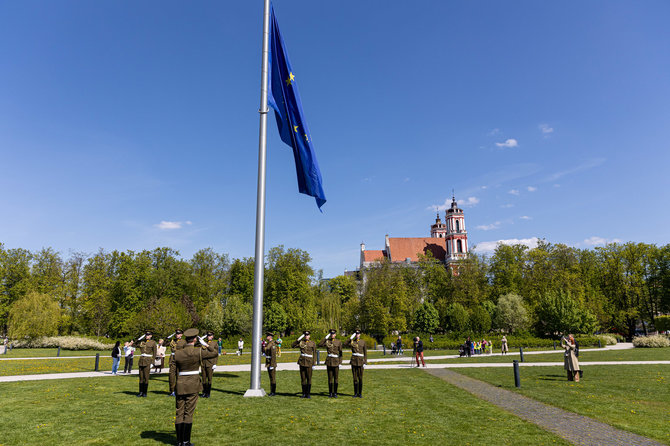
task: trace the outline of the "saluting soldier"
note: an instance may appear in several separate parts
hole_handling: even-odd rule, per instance
[[[367,364],[367,347],[365,341],[360,338],[361,330],[356,330],[354,334],[348,339],[344,346],[351,347],[352,352],[351,365],[353,375],[354,387],[354,397],[362,398],[363,374],[364,365]]]
[[[311,388],[312,368],[314,364],[314,357],[316,353],[316,344],[310,340],[310,331],[304,331],[302,336],[299,337],[292,345],[293,348],[299,346],[300,350],[300,356],[297,363],[299,363],[302,388],[302,394],[301,398],[311,398]]]
[[[176,390],[176,407],[175,428],[177,436],[178,446],[192,446],[190,439],[194,412],[196,407],[199,392],[203,389],[200,377],[200,364],[204,361],[218,356],[218,350],[209,348],[205,349],[194,346],[199,332],[194,327],[185,331],[186,345],[175,353],[175,360],[177,373]]]
[[[169,374],[169,396],[174,397],[175,395],[176,376],[176,372],[175,353],[186,345],[186,341],[182,339],[183,335],[183,331],[180,329],[176,329],[175,334],[175,338],[170,341],[170,345]]]
[[[329,398],[338,398],[338,388],[339,368],[341,363],[342,353],[342,342],[336,338],[337,334],[335,329],[331,329],[328,335],[317,345],[320,347],[326,347],[327,352],[326,364],[327,368],[329,391]]]
[[[209,398],[211,392],[213,375],[213,371],[217,363],[218,357],[218,345],[214,338],[214,333],[208,330],[206,340],[207,345],[202,345],[203,350],[215,351],[216,356],[203,360],[203,368],[202,372],[203,380],[203,386],[204,388],[202,396],[204,398]]]
[[[138,364],[139,372],[139,392],[138,397],[147,397],[148,386],[150,377],[150,373],[151,367],[158,353],[158,348],[156,343],[152,338],[153,333],[150,331],[145,331],[145,339],[139,344],[140,356]]]
[[[266,332],[266,339],[267,343],[264,351],[266,359],[266,368],[267,368],[270,380],[270,391],[269,396],[276,396],[276,378],[277,356],[277,345],[273,338],[273,332]]]

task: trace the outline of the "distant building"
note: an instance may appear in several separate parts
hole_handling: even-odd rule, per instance
[[[425,255],[430,251],[434,258],[452,267],[455,262],[467,258],[468,252],[468,243],[463,210],[457,206],[456,201],[453,197],[451,207],[445,211],[445,223],[442,222],[438,212],[434,225],[430,225],[430,237],[405,237],[401,238],[385,236],[385,247],[381,250],[367,250],[363,242],[360,246],[360,270],[370,266],[379,261],[386,259],[392,263],[400,263],[411,264],[419,262],[419,255]]]

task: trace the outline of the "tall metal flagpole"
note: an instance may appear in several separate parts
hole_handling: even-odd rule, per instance
[[[257,188],[257,205],[255,251],[254,297],[253,304],[252,353],[250,387],[245,393],[245,397],[265,396],[265,392],[260,385],[260,371],[263,301],[264,273],[265,216],[266,168],[266,158],[268,98],[268,82],[270,15],[270,0],[264,0],[262,59],[261,89],[259,143],[259,156]]]

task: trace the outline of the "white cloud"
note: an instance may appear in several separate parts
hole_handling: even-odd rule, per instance
[[[539,127],[540,131],[545,135],[546,135],[550,134],[554,132],[554,129],[547,124],[540,124]]]
[[[589,238],[584,240],[584,244],[585,244],[589,246],[594,246],[605,245],[609,243],[622,243],[622,240],[617,238],[612,239],[608,239],[601,237],[597,236],[593,236]]]
[[[528,185],[527,189],[529,192],[533,192],[537,191],[537,187],[529,186]]]
[[[509,194],[517,196],[521,193],[520,192],[518,189],[510,189],[512,190],[508,191]]]
[[[518,217],[522,220],[531,220],[532,218],[532,217],[524,215],[525,216]]]
[[[472,196],[462,200],[456,200],[458,205],[462,207],[473,207],[479,203],[479,198]],[[443,211],[451,207],[452,202],[451,198],[447,198],[443,204],[439,205],[432,205],[427,208],[436,211]]]
[[[479,225],[475,228],[486,231],[491,230],[497,229],[499,228],[501,223],[498,220],[497,222],[487,225]]]
[[[520,244],[528,246],[530,248],[534,248],[537,246],[539,239],[536,237],[530,237],[532,238],[520,239],[510,239],[494,241],[483,242],[479,243],[475,246],[473,250],[479,253],[484,254],[489,254],[493,253],[496,248],[499,244],[510,245]]]
[[[510,138],[511,139],[507,139],[505,142],[499,143],[495,143],[496,146],[503,148],[510,148],[517,147],[519,142],[515,139]]]
[[[177,221],[161,221],[159,224],[155,224],[154,227],[155,227],[162,230],[171,230],[180,229],[185,225],[190,225],[193,223],[190,221],[183,221],[185,222]]]

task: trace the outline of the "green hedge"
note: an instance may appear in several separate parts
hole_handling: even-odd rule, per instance
[[[434,342],[429,342],[430,335],[411,333],[401,335],[402,339],[403,349],[413,349],[413,338],[419,335],[423,343],[424,349],[457,350],[460,345],[464,344],[468,335],[449,334],[445,335],[433,335]],[[527,348],[553,348],[555,341],[557,346],[560,345],[560,337],[555,339],[547,338],[541,338],[528,335],[506,335],[509,349],[522,347]],[[574,338],[579,342],[580,347],[598,347],[600,343],[603,348],[608,342],[604,336],[590,335],[578,335]],[[475,341],[485,339],[492,342],[494,351],[501,349],[502,334],[487,334],[483,335],[469,335]],[[391,335],[384,338],[384,344],[387,348],[391,348],[391,343],[396,343],[397,337]]]

